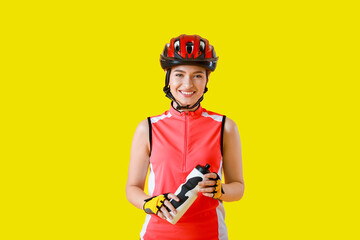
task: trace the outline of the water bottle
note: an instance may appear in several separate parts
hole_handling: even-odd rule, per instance
[[[171,224],[176,224],[178,220],[182,217],[196,199],[198,196],[198,183],[204,180],[204,176],[206,173],[210,173],[209,169],[211,165],[207,164],[205,166],[197,165],[190,173],[187,177],[186,182],[180,185],[174,194],[181,200],[178,202],[172,199],[169,202],[173,205],[177,212],[175,216],[171,211],[170,214],[172,215],[173,219],[166,218]]]

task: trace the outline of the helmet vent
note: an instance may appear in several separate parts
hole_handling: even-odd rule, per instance
[[[174,44],[174,47],[175,51],[179,52],[180,50],[180,45],[179,40],[176,40]]]
[[[200,44],[199,49],[202,53],[203,52],[205,51],[205,42],[201,40],[200,39],[200,43],[199,46]]]
[[[188,54],[191,54],[193,51],[193,43],[191,42],[187,42],[186,45],[186,50]]]

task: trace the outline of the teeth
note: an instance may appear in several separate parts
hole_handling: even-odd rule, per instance
[[[182,93],[186,95],[190,95],[194,93],[195,92],[185,92],[181,91]]]

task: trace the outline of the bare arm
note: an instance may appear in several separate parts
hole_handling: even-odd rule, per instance
[[[227,201],[237,201],[241,199],[244,193],[244,183],[243,176],[242,163],[241,146],[239,133],[236,124],[232,119],[226,118],[224,129],[223,142],[223,165],[225,180],[225,184],[222,184],[222,186],[224,193],[220,198],[220,200]],[[203,176],[207,179],[199,184],[200,190],[205,196],[212,197],[214,196],[212,192],[214,191],[214,187],[208,187],[214,185],[216,182],[208,179],[212,178],[216,178],[216,173],[210,173]]]
[[[223,145],[223,166],[225,178],[225,184],[223,184],[223,189],[225,193],[220,199],[224,201],[237,201],[241,199],[244,193],[244,184],[242,162],[242,158],[240,137],[236,123],[232,120],[227,117],[224,128]]]
[[[129,202],[139,209],[143,209],[144,200],[150,197],[144,192],[144,186],[149,166],[149,153],[150,149],[149,144],[149,129],[148,125],[147,120],[142,120],[144,121],[140,122],[135,131],[131,147],[131,151],[127,182],[126,187],[126,195]]]
[[[144,121],[140,122],[134,134],[131,149],[130,161],[128,173],[128,177],[126,187],[126,195],[129,202],[139,209],[143,209],[144,201],[150,197],[144,191],[144,186],[150,162],[149,157],[150,150],[149,139],[149,128],[147,120],[142,120]],[[165,216],[171,219],[173,218],[169,213],[165,207],[162,207],[158,213],[157,213],[161,218],[165,219]],[[164,204],[172,211],[176,214],[176,210],[167,199]],[[179,201],[178,197],[172,193],[169,193],[168,198],[173,200]]]

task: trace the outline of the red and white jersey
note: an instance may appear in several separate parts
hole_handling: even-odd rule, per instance
[[[190,112],[179,112],[172,107],[161,115],[148,117],[150,134],[150,172],[148,182],[148,187],[150,196],[160,195],[166,193],[174,193],[181,184],[185,182],[188,174],[199,164],[203,166],[210,164],[210,172],[217,172],[220,177],[222,177],[222,143],[223,129],[225,121],[225,116],[212,112],[208,111],[200,106],[196,111]],[[177,223],[174,225],[152,213],[147,215],[140,235],[142,240],[160,240],[158,239],[175,240],[183,239],[190,240],[199,240],[203,239],[210,240],[227,240],[227,230],[224,220],[225,214],[222,202],[205,196],[199,193],[198,197],[193,204]]]

